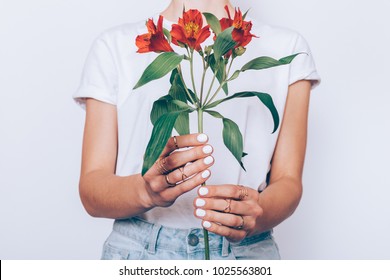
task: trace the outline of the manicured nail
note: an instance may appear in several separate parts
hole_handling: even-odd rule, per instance
[[[206,215],[206,211],[202,209],[197,209],[196,211],[196,215],[199,217],[204,217]]]
[[[207,221],[204,221],[203,223],[203,227],[208,228],[212,227],[211,226],[211,223]]]
[[[204,154],[210,154],[213,150],[211,146],[209,145],[206,146],[202,148],[204,149],[202,149]]]
[[[210,176],[210,172],[211,171],[207,170],[203,172],[201,176],[202,176],[203,179],[205,179],[209,177]]]
[[[204,159],[204,164],[208,165],[214,162],[214,158],[211,156],[209,156]]]
[[[203,196],[208,194],[209,193],[208,188],[204,187],[201,187],[199,190],[199,194]]]
[[[206,204],[205,200],[201,199],[197,199],[195,203],[197,207],[202,207]]]
[[[207,142],[208,138],[209,137],[205,134],[199,134],[197,137],[198,142],[204,143]]]

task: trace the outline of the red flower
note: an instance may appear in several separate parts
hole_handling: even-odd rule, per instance
[[[148,31],[148,33],[137,36],[136,41],[136,45],[139,49],[137,51],[138,53],[155,52],[172,52],[174,51],[169,44],[169,43],[165,37],[163,31],[163,18],[164,17],[160,16],[158,21],[157,28],[152,19],[149,19],[146,24]]]
[[[172,40],[173,43],[179,46],[183,44],[187,45],[190,49],[194,49],[197,51],[201,50],[200,44],[204,42],[211,34],[208,25],[203,28],[203,23],[202,14],[197,10],[190,10],[183,13],[183,18],[179,18],[178,24],[173,24],[171,32]]]
[[[234,20],[232,19],[227,5],[225,7],[226,12],[227,10],[228,18],[223,18],[220,20],[221,30],[223,31],[228,28],[232,26],[234,27],[232,34],[233,40],[238,43],[237,44],[235,48],[240,47],[244,47],[249,44],[252,39],[252,37],[256,37],[256,36],[250,33],[252,26],[252,22],[248,22],[243,20],[243,17],[241,12],[239,8],[235,10],[235,13]]]

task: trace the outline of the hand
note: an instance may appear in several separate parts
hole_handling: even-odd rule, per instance
[[[148,196],[147,203],[149,208],[156,207],[167,207],[173,204],[176,199],[181,195],[191,190],[205,182],[209,178],[211,173],[208,169],[214,163],[214,159],[211,155],[214,149],[208,143],[208,137],[204,134],[192,134],[188,135],[171,137],[159,158],[143,177],[146,183],[146,189]],[[190,148],[183,151],[177,151],[181,148]]]
[[[201,187],[198,191],[199,197],[194,200],[195,212],[195,216],[203,220],[202,225],[209,231],[225,237],[232,242],[238,242],[242,240],[246,237],[254,234],[256,230],[257,219],[263,215],[263,210],[258,202],[259,194],[257,191],[243,186],[233,185],[220,185],[216,186],[209,186]]]

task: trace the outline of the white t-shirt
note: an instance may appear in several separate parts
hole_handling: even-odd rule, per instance
[[[152,53],[141,54],[136,53],[135,36],[148,32],[143,22],[125,24],[111,28],[101,33],[94,41],[84,66],[80,86],[72,97],[84,107],[86,98],[92,98],[116,105],[118,118],[118,152],[116,170],[118,177],[141,173],[144,153],[153,128],[150,119],[150,114],[154,101],[169,92],[169,75],[159,80],[154,81],[136,90],[132,90],[144,70],[158,54]],[[267,174],[271,167],[270,163],[280,129],[272,135],[273,121],[269,110],[255,97],[230,100],[213,109],[237,123],[243,135],[244,151],[249,154],[242,159],[247,171],[245,172],[224,145],[222,137],[222,121],[204,114],[204,131],[209,137],[210,143],[214,148],[215,163],[211,168],[212,174],[207,183],[211,185],[222,184],[240,184],[259,190],[265,189]],[[261,56],[268,56],[278,59],[299,52],[307,53],[298,56],[291,64],[270,69],[257,71],[247,71],[241,74],[239,78],[229,83],[229,94],[244,91],[258,91],[270,94],[282,120],[289,85],[299,80],[311,80],[314,87],[320,80],[308,44],[298,33],[285,29],[271,26],[253,21],[252,33],[258,36],[248,45],[245,55],[236,59],[232,69],[237,69],[253,58]],[[176,228],[189,228],[200,227],[200,220],[193,216],[193,199],[197,196],[196,189],[178,198],[174,204],[167,208],[156,207],[140,216],[149,221]],[[189,115],[191,133],[197,133],[197,117],[195,112]],[[195,64],[196,81],[200,81],[201,65],[198,58]],[[183,54],[185,50],[174,46],[176,52]],[[170,30],[171,22],[164,21],[165,27]],[[181,67],[185,70],[189,68],[186,63]],[[205,44],[212,44],[212,37]],[[159,16],[153,16],[156,23]],[[224,93],[220,92],[220,98],[224,97]],[[185,77],[189,77],[185,71]]]

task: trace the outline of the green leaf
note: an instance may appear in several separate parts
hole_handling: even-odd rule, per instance
[[[217,35],[221,33],[221,27],[220,22],[216,16],[210,13],[203,13],[203,14],[205,17],[208,24],[214,33]]]
[[[145,153],[143,165],[142,170],[142,175],[144,175],[156,161],[162,152],[170,136],[171,136],[174,125],[179,115],[186,111],[182,110],[180,111],[170,112],[163,115],[157,120],[154,126],[151,137],[147,146]]]
[[[220,84],[223,82],[226,77],[225,76],[225,65],[223,62],[223,58],[219,58],[220,62],[218,63],[216,63],[215,58],[212,54],[208,59],[208,62],[214,74],[217,71],[216,77]],[[229,84],[225,83],[222,88],[224,91],[227,96],[228,94],[228,85]]]
[[[246,170],[242,162],[243,150],[243,138],[241,133],[237,124],[231,120],[227,118],[223,118],[223,140],[225,145],[230,151],[237,160],[243,169],[246,171]]]
[[[156,122],[160,117],[168,112],[168,101],[173,99],[172,98],[170,95],[169,95],[165,95],[167,96],[164,96],[154,102],[153,105],[150,115],[150,119],[153,125],[155,125]]]
[[[212,116],[216,118],[218,118],[223,119],[224,117],[219,113],[215,111],[208,110],[204,111],[206,112]]]
[[[179,65],[184,58],[184,55],[179,55],[174,52],[166,52],[159,55],[145,70],[142,75],[140,79],[134,87],[133,89],[138,88],[152,81],[163,77]]]
[[[172,85],[170,89],[169,94],[172,98],[168,103],[168,110],[169,112],[178,110],[192,108],[187,105],[187,98],[186,93],[182,85],[179,74],[177,72],[174,78],[173,77]],[[177,132],[181,135],[190,134],[189,123],[189,113],[185,112],[180,114],[174,126]]]
[[[228,80],[229,81],[231,81],[237,78],[238,78],[238,77],[241,72],[240,70],[236,70],[233,74]]]
[[[302,53],[296,53],[298,54],[291,55],[277,60],[273,58],[265,56],[256,58],[250,61],[241,68],[242,73],[243,72],[249,70],[258,70],[270,68],[274,67],[288,64],[292,62],[295,57]]]
[[[279,115],[273,101],[271,96],[270,95],[266,93],[256,92],[249,92],[245,91],[247,92],[240,92],[230,96],[223,99],[218,100],[206,106],[205,109],[207,110],[216,106],[222,103],[235,98],[256,97],[270,110],[274,123],[274,129],[272,133],[273,133],[278,129],[280,120],[279,119]]]
[[[247,15],[250,10],[249,8],[244,14],[242,18],[244,21]]]
[[[213,47],[214,51],[215,61],[219,62],[219,58],[226,54],[228,51],[233,49],[237,44],[233,39],[231,34],[233,30],[234,27],[229,27],[219,34],[218,34]]]
[[[176,67],[172,72],[171,75],[170,80],[170,82],[172,85],[176,76],[177,75],[180,75]],[[189,89],[187,89],[193,100],[195,100],[195,102],[199,101],[197,96]],[[180,77],[181,76],[178,76],[178,79],[176,81],[177,84],[184,89],[184,85]],[[186,93],[184,93],[188,102],[190,102],[192,105],[193,103],[191,99]],[[184,101],[186,100],[178,99]]]
[[[170,31],[165,28],[163,28],[163,32],[169,43],[170,44],[172,39],[171,36]]]

